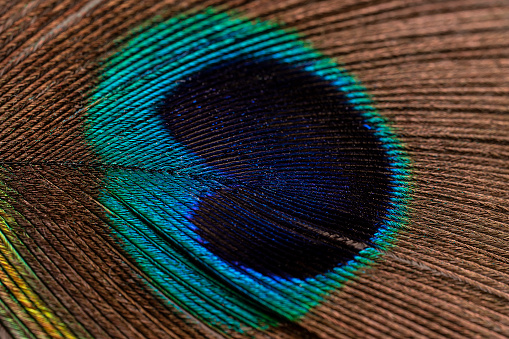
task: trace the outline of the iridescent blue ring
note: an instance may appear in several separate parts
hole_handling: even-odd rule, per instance
[[[147,277],[147,284],[162,300],[176,308],[181,308],[214,326],[226,326],[241,331],[248,327],[262,328],[277,324],[280,319],[298,320],[333,291],[374,263],[383,252],[393,246],[398,233],[405,225],[411,188],[410,162],[402,144],[384,118],[377,113],[365,88],[334,61],[317,51],[296,32],[269,21],[250,20],[234,13],[208,9],[203,11],[182,14],[167,20],[158,18],[134,30],[120,40],[117,52],[103,60],[98,75],[97,85],[92,92],[86,114],[86,139],[106,167],[104,183],[99,199],[109,212],[107,223],[120,244]],[[169,134],[156,108],[187,77],[203,69],[238,57],[247,58],[272,58],[281,63],[290,64],[322,78],[337,87],[381,142],[390,165],[391,177],[390,206],[378,231],[371,240],[374,246],[361,250],[354,260],[317,276],[303,279],[269,277],[250,269],[231,266],[202,246],[189,218],[199,199],[218,184],[220,174],[178,142]]]

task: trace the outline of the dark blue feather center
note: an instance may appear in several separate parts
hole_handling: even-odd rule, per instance
[[[266,275],[303,278],[323,273],[352,259],[360,250],[373,246],[371,242],[388,210],[390,194],[390,165],[381,142],[365,123],[360,114],[337,88],[322,78],[300,69],[271,59],[259,60],[235,59],[229,62],[206,68],[190,76],[173,91],[159,110],[172,136],[225,176],[224,187],[200,199],[199,207],[192,216],[191,220],[205,247],[233,265],[249,268]]]

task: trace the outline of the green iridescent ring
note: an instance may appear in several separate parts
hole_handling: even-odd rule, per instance
[[[99,200],[109,210],[108,223],[119,244],[143,272],[152,291],[169,305],[183,309],[213,326],[234,328],[240,331],[250,327],[261,328],[277,324],[284,320],[297,321],[327,296],[374,262],[386,250],[393,246],[399,230],[404,228],[411,188],[411,172],[404,146],[383,117],[378,114],[363,86],[335,62],[314,49],[297,32],[268,21],[250,20],[239,15],[210,9],[179,15],[167,20],[157,19],[138,28],[122,39],[117,51],[102,62],[87,111],[86,140],[107,167]],[[361,249],[353,259],[315,276],[295,278],[264,274],[244,265],[234,265],[208,249],[191,220],[202,199],[224,186],[224,174],[201,157],[170,133],[160,112],[161,104],[181,88],[180,84],[199,72],[236,60],[268,60],[302,70],[334,87],[361,118],[364,124],[380,143],[388,164],[387,173],[390,189],[386,212],[367,248]]]

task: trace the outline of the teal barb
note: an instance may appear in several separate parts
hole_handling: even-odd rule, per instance
[[[201,12],[183,14],[168,20],[159,20],[143,25],[121,40],[119,50],[103,62],[87,113],[86,138],[107,169],[99,199],[109,212],[108,222],[120,245],[145,275],[148,287],[169,305],[183,309],[211,326],[242,331],[250,327],[263,328],[276,325],[282,321],[296,321],[321,302],[330,293],[371,265],[395,243],[398,231],[404,227],[411,184],[409,161],[402,144],[373,106],[369,96],[359,82],[333,61],[314,49],[297,33],[270,22],[249,20],[236,14],[209,9]],[[373,137],[386,166],[383,176],[388,179],[384,184],[387,189],[381,215],[377,214],[376,229],[367,236],[361,232],[362,244],[348,260],[342,261],[318,274],[302,275],[272,273],[220,254],[212,248],[195,220],[203,202],[230,186],[239,186],[234,173],[211,162],[205,152],[198,152],[195,144],[177,136],[161,111],[195,74],[239,61],[270,60],[308,74],[334,88],[344,101],[349,114],[360,118],[364,134]],[[248,230],[257,233],[256,225]],[[346,178],[344,187],[351,185]],[[349,190],[337,188],[344,194]]]

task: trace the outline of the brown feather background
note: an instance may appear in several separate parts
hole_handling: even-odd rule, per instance
[[[0,318],[5,329],[3,337],[66,337],[68,332],[79,338],[214,338],[219,337],[318,338],[503,338],[509,336],[509,2],[488,0],[408,1],[389,0],[261,1],[75,1],[61,0],[3,1],[0,5],[0,150],[1,218],[11,227],[3,229],[1,262],[8,261],[0,273]],[[413,166],[414,184],[407,225],[395,245],[372,266],[329,295],[295,324],[290,322],[261,329],[247,328],[244,332],[216,330],[178,306],[166,306],[144,284],[145,274],[126,256],[103,224],[107,208],[98,202],[105,166],[84,139],[84,124],[88,94],[95,85],[101,59],[110,56],[119,44],[117,39],[153,17],[169,18],[187,11],[213,7],[241,12],[244,16],[277,22],[297,29],[317,49],[336,60],[359,79],[371,95],[380,114],[388,119],[405,145]],[[34,302],[8,267],[26,266],[31,272],[19,274],[43,302]],[[42,304],[61,320],[49,324],[38,316]],[[8,258],[9,245],[20,255]]]

